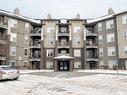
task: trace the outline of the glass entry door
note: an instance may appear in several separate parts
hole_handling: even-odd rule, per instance
[[[69,61],[60,61],[58,67],[59,65],[59,71],[69,71]]]

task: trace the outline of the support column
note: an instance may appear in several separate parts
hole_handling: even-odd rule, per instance
[[[44,29],[42,27],[41,34],[41,56],[40,69],[45,69],[46,67],[45,59],[45,55],[44,42]]]
[[[54,60],[54,70],[55,72],[58,71],[58,67],[57,60]]]
[[[74,65],[74,60],[70,60],[70,66],[69,71],[73,71]]]

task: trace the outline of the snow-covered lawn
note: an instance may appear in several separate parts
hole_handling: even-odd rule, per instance
[[[123,75],[115,75],[99,74],[88,76],[79,77],[67,78],[41,76],[32,75],[26,74],[22,74],[19,79],[14,81],[4,81],[0,82],[0,95],[127,95],[127,76]]]
[[[103,70],[100,69],[96,69],[94,70],[78,70],[75,72],[84,72],[97,73],[101,73],[114,74],[118,74],[116,73],[121,74],[127,74],[127,70],[109,70],[108,69],[106,70],[101,69]]]

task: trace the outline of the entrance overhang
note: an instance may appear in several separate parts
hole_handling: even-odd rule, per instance
[[[75,58],[70,56],[64,55],[59,55],[61,56],[54,57],[54,59],[59,60],[66,60],[73,59]]]

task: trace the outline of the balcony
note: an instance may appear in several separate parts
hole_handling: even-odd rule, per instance
[[[30,57],[29,60],[30,61],[40,61],[42,59],[38,57],[39,58],[34,57]]]
[[[98,36],[96,32],[95,32],[91,29],[86,29],[86,36],[96,36],[94,37]]]
[[[58,48],[69,48],[69,43],[67,42],[64,43],[60,42],[58,44]]]
[[[98,61],[98,57],[96,56],[87,56],[86,61]]]
[[[6,39],[7,41],[6,36],[5,37],[0,34],[0,44],[6,44],[7,43]]]
[[[7,41],[5,40],[0,39],[0,44],[7,44]]]
[[[69,36],[69,32],[60,32],[59,31],[58,36]]]
[[[98,45],[97,44],[93,42],[91,43],[92,42],[87,42],[86,45],[87,50],[89,48],[98,48]]]
[[[6,57],[0,56],[0,60],[6,60]]]
[[[41,45],[39,44],[32,44],[32,46],[31,44],[29,48],[31,49],[35,49],[33,48],[37,49],[41,49]]]
[[[40,51],[35,51],[31,53],[33,54],[31,56],[30,54],[29,61],[40,61],[41,57]]]
[[[7,28],[7,23],[1,22],[0,24],[0,28],[7,29],[8,27]]]
[[[41,29],[39,28],[37,28],[35,29],[30,32],[30,36],[41,36]]]
[[[58,53],[58,56],[64,55],[69,56],[69,53]]]

